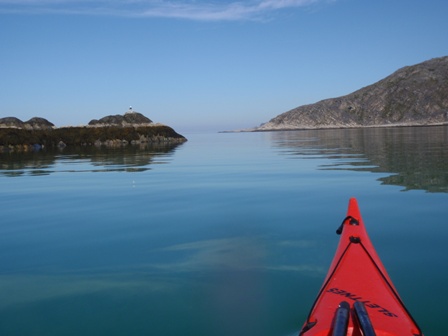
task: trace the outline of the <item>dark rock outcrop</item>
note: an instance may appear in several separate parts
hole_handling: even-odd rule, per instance
[[[147,124],[151,124],[153,120],[151,120],[142,114],[138,112],[127,112],[123,115],[112,115],[104,117],[98,120],[94,119],[90,121],[88,125],[93,126],[120,126],[125,127],[129,126]]]
[[[347,127],[431,125],[448,123],[448,56],[434,59],[412,66],[408,66],[400,69],[391,75],[376,83],[342,97],[323,100],[314,104],[301,106],[277,116],[254,130],[308,129],[317,128],[342,128]]]
[[[0,119],[0,152],[11,151],[28,151],[43,148],[53,147],[63,148],[67,146],[87,146],[91,145],[113,147],[120,147],[129,145],[166,144],[176,144],[185,142],[187,139],[173,130],[171,127],[160,124],[155,124],[148,118],[137,112],[128,112],[123,115],[109,116],[103,118],[99,120],[92,120],[88,126],[55,128],[53,124],[42,118],[33,118],[24,123],[17,118],[11,117]]]
[[[24,127],[30,129],[50,129],[54,128],[55,125],[47,120],[43,118],[38,117],[34,117],[24,123]]]
[[[3,118],[0,118],[0,128],[23,128],[24,126],[24,122],[19,119],[15,117],[7,117]]]
[[[0,128],[9,128],[28,129],[32,130],[33,129],[52,129],[54,126],[54,124],[43,118],[38,117],[34,117],[29,120],[24,122],[19,119],[15,117],[7,117],[5,118],[0,118]]]

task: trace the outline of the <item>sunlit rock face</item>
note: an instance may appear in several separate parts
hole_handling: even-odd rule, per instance
[[[391,75],[376,83],[341,97],[323,100],[314,104],[301,106],[279,115],[253,130],[263,130],[301,129],[378,126],[402,126],[448,124],[448,56],[434,59],[412,66],[408,66],[400,69]]]

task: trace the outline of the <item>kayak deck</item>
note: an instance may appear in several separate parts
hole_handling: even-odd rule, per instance
[[[300,335],[314,335],[325,336],[329,335],[358,336],[366,335],[389,336],[423,335],[420,329],[404,305],[374,248],[368,236],[355,198],[350,198],[347,215],[337,232],[341,237],[333,260],[323,284],[301,331]]]

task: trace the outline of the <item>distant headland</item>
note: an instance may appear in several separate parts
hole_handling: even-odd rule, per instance
[[[159,123],[155,123],[144,115],[129,108],[127,112],[122,115],[109,115],[98,120],[94,119],[85,126],[75,126],[57,127],[49,121],[40,117],[35,117],[25,122],[15,117],[0,118],[0,152],[27,151],[45,148],[62,148],[68,146],[97,146],[118,147],[130,145],[163,144],[178,144],[187,141],[185,137],[179,134],[170,127]]]
[[[429,60],[415,65],[402,68],[378,82],[358,90],[345,96],[323,100],[313,104],[300,106],[277,116],[258,127],[242,131],[263,131],[309,129],[400,126],[439,125],[448,124],[448,56]]]

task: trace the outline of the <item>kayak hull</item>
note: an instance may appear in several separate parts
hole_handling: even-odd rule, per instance
[[[300,334],[308,336],[347,335],[360,336],[369,334],[368,328],[372,329],[373,335],[382,336],[406,336],[423,335],[420,329],[404,305],[385,268],[375,250],[366,231],[356,199],[352,197],[349,202],[347,216],[338,230],[341,236],[334,258],[321,288]],[[336,334],[338,327],[337,316],[341,314],[338,309],[346,304],[348,308],[348,316],[343,325],[344,333]]]

